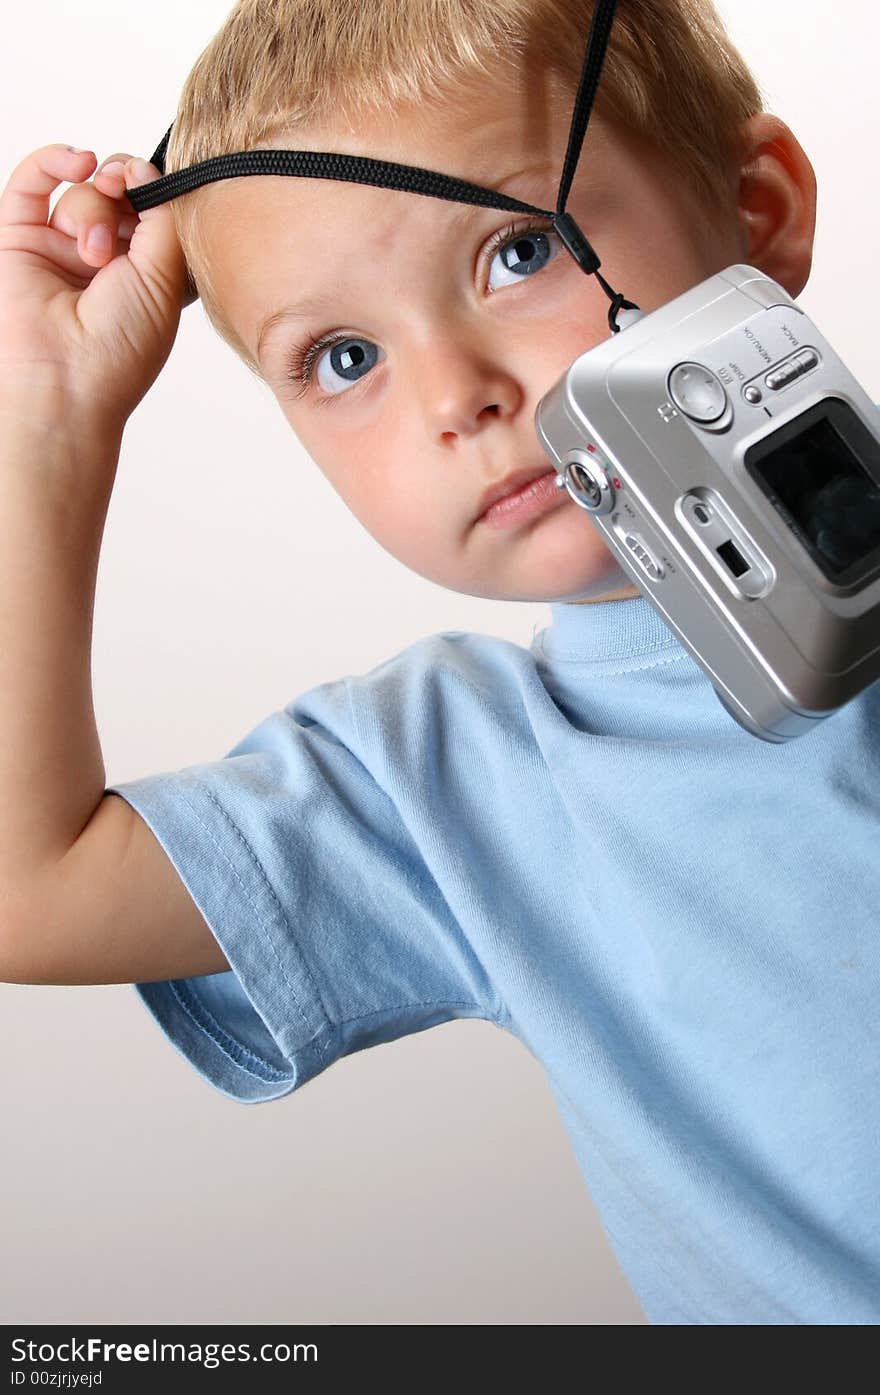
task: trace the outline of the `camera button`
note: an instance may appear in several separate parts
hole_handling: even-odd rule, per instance
[[[797,378],[807,368],[797,359],[792,359],[765,376],[765,383],[769,390],[777,390]]]
[[[632,531],[623,531],[619,528],[617,531],[622,533],[623,542],[631,554],[636,558],[645,574],[654,580],[661,580],[664,576],[664,569],[644,544],[643,540],[639,534]]]
[[[703,365],[695,362],[686,362],[678,365],[669,373],[668,390],[673,402],[684,415],[698,423],[714,422],[724,414],[728,402],[726,390],[717,376]]]
[[[815,351],[811,349],[807,349],[798,354],[794,361],[799,367],[799,372],[806,372],[817,366],[819,361],[818,356]]]

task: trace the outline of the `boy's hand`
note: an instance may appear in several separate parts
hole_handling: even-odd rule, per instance
[[[0,395],[6,402],[20,400],[38,411],[44,401],[53,414],[68,410],[77,422],[88,421],[120,431],[165,364],[176,336],[182,307],[196,299],[167,202],[137,215],[125,196],[126,190],[160,176],[151,164],[142,177],[135,176],[129,155],[110,156],[91,182],[86,182],[97,161],[92,151],[72,153],[65,144],[52,144],[30,153],[15,169],[0,197]],[[105,246],[93,248],[86,239],[100,225],[110,230]],[[49,216],[50,195],[65,180],[71,184]],[[125,169],[107,173],[105,165],[123,161]]]

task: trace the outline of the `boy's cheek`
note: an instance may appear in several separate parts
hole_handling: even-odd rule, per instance
[[[390,523],[387,517],[375,517],[368,519],[361,517],[360,521],[377,544],[386,552],[407,568],[441,584],[450,568],[450,547],[443,548],[442,541],[435,532],[430,538],[424,538],[419,531],[409,526],[406,521],[400,520]]]
[[[409,491],[395,494],[393,485],[379,495],[351,502],[349,506],[361,522],[380,545],[400,559],[410,562],[435,554],[439,549],[444,522],[443,515],[427,508],[424,496],[420,498]]]
[[[366,486],[360,482],[343,496],[348,507],[378,544],[398,560],[420,573],[442,571],[461,544],[461,517],[467,515],[467,504],[463,500],[463,482],[449,482],[449,497],[443,498],[442,481],[424,477],[428,466],[415,464],[406,468],[400,475],[390,471]],[[476,481],[472,493],[476,502],[481,486]]]

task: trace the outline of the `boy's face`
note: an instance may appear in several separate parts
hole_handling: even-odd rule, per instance
[[[317,301],[308,315],[280,322],[262,343],[259,363],[295,435],[352,512],[383,547],[412,570],[454,591],[489,598],[536,601],[638,595],[582,509],[560,490],[548,510],[506,528],[492,528],[480,517],[485,490],[515,471],[555,472],[537,438],[533,420],[538,401],[581,353],[608,337],[608,299],[595,278],[584,274],[553,232],[512,235],[484,260],[491,235],[529,216],[343,181],[280,176],[220,181],[204,191],[211,201],[203,219],[215,291],[232,324],[256,357],[262,324],[277,311]],[[692,201],[657,158],[592,114],[567,206],[595,248],[610,286],[649,312],[721,268],[745,259],[746,238],[732,214],[726,230],[708,230]],[[507,84],[486,85],[459,107],[397,109],[386,118],[318,128],[276,146],[374,157],[454,175],[547,209],[555,208],[571,113],[572,100],[539,79],[523,94]],[[336,334],[348,343],[316,351],[308,389],[286,375],[295,346]]]

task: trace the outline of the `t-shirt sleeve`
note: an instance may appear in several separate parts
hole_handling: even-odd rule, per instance
[[[106,792],[124,798],[147,823],[175,867],[225,955],[231,969],[220,973],[133,985],[166,1036],[201,1075],[231,1099],[252,1104],[290,1093],[344,1055],[459,1017],[496,1018],[499,1007],[478,958],[448,906],[394,801],[369,769],[369,752],[360,749],[349,678],[315,687],[261,722],[220,760],[107,786]]]

